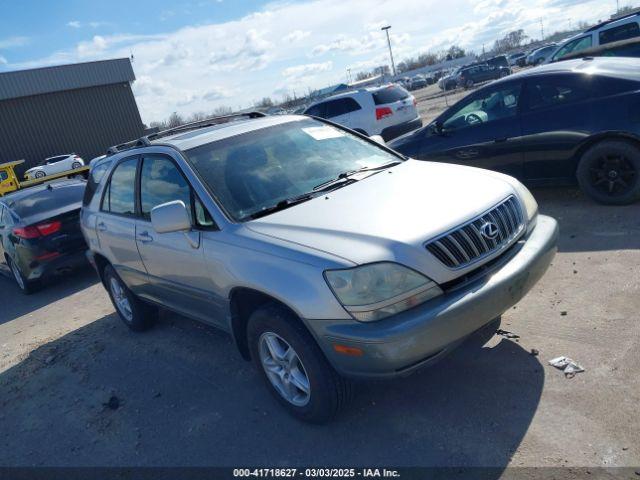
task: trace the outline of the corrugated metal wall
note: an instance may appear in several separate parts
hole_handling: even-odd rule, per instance
[[[19,171],[20,175],[28,168],[40,162],[47,157],[59,154],[75,153],[81,156],[87,162],[96,156],[103,154],[109,146],[137,138],[143,134],[143,124],[129,83],[120,83],[32,96],[0,101],[0,163],[14,160],[25,159],[25,165]]]

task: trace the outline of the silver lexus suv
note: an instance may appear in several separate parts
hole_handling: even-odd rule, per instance
[[[521,299],[543,275],[555,254],[558,231],[556,220],[538,214],[536,201],[525,187],[511,177],[480,169],[407,159],[378,142],[330,122],[303,116],[247,114],[214,119],[155,134],[109,150],[110,163],[106,174],[89,179],[80,220],[90,250],[89,256],[124,323],[137,332],[153,324],[159,306],[219,327],[232,335],[242,357],[253,361],[272,393],[294,416],[315,423],[329,420],[352,396],[351,378],[394,377],[435,362],[475,332],[480,338],[495,333],[501,314]]]

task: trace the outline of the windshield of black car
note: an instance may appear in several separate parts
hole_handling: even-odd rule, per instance
[[[402,159],[373,144],[339,129],[312,119],[304,119],[264,128],[203,145],[187,150],[185,154],[223,208],[234,220],[241,221],[284,200],[297,197],[313,191],[314,187],[336,178],[343,173],[365,168],[370,168],[401,160]]]

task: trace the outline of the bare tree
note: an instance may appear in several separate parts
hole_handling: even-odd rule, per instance
[[[173,112],[169,117],[166,123],[167,128],[174,128],[181,125],[185,123],[185,122],[182,116],[180,116],[177,112]]]

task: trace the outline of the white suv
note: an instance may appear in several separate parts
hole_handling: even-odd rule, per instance
[[[327,119],[368,136],[379,135],[387,141],[403,134],[421,127],[422,123],[417,111],[415,98],[406,90],[398,85],[391,84],[379,87],[372,87],[344,93],[326,98],[311,105],[305,110],[304,114]]]
[[[39,165],[31,168],[26,171],[24,175],[26,179],[42,178],[51,175],[78,168],[84,166],[84,162],[82,158],[75,154],[66,154],[47,158]]]
[[[546,63],[562,60],[563,58],[583,50],[636,37],[640,37],[640,13],[635,13],[631,15],[601,23],[590,28],[584,32],[573,37],[562,43],[548,59]]]

